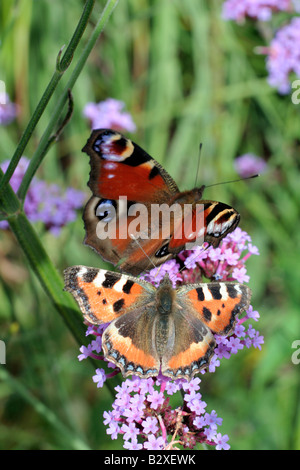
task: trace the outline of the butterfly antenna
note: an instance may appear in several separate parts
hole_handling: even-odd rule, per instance
[[[184,269],[188,269],[187,268],[184,264],[180,269],[178,273],[181,273]],[[192,255],[191,260],[192,260],[197,258],[199,254],[197,252],[196,255],[193,257]],[[206,246],[208,247],[203,247],[203,246],[202,244],[203,251],[206,251],[209,247],[209,245]]]
[[[142,247],[140,243],[138,241],[136,237],[132,234],[130,234],[131,238],[136,242],[139,247],[143,252],[153,266],[153,267],[157,269],[157,271],[154,277],[155,277],[159,274],[161,267],[160,265],[159,267],[155,266],[155,265],[151,259]],[[170,279],[172,280],[171,276]],[[176,279],[173,280],[176,281]]]
[[[140,243],[139,243],[137,238],[132,234],[130,234],[130,236],[137,244],[144,254],[148,259],[155,269],[156,267],[152,260],[145,251],[142,247]]]
[[[137,238],[132,234],[130,234],[130,237],[134,240],[145,255],[153,266],[153,268],[156,268],[157,270],[157,271],[154,277],[155,277],[159,274],[161,267],[162,266],[156,267],[152,260],[145,251],[142,247],[140,243],[139,243]]]
[[[247,177],[234,180],[232,180],[224,182],[217,183],[210,185],[206,186],[206,188],[207,188],[219,185],[233,183],[242,181],[255,178],[260,176],[260,174],[256,174]]]
[[[199,146],[198,158],[197,169],[196,173],[195,184],[194,186],[196,187],[197,183],[198,176],[200,165],[200,161],[202,148],[203,144],[201,142]]]

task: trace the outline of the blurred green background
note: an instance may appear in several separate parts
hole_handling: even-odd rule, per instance
[[[252,307],[260,312],[261,319],[255,326],[266,339],[262,349],[245,349],[222,363],[215,374],[206,375],[202,381],[201,392],[210,412],[213,408],[224,421],[220,431],[229,435],[231,449],[300,449],[300,366],[292,363],[292,342],[300,339],[299,167],[300,107],[291,103],[291,96],[281,96],[266,83],[265,56],[254,54],[253,49],[264,43],[254,23],[241,26],[221,20],[221,0],[130,0],[119,2],[73,91],[74,113],[57,144],[51,148],[38,172],[39,177],[66,187],[70,186],[90,193],[86,185],[89,172],[88,157],[80,151],[90,133],[89,123],[81,114],[88,101],[100,101],[110,97],[124,101],[137,126],[137,132],[131,137],[167,168],[182,190],[194,187],[199,144],[203,143],[198,184],[211,184],[236,178],[233,159],[246,152],[253,152],[268,161],[268,171],[255,180],[213,187],[206,190],[205,197],[231,204],[241,213],[241,229],[248,231],[260,252],[260,257],[252,256],[248,263],[249,284],[253,291]],[[121,448],[121,441],[113,441],[106,435],[102,412],[111,408],[112,396],[108,388],[97,389],[91,378],[95,371],[89,361],[77,362],[78,346],[26,264],[24,256],[11,233],[0,231],[0,339],[6,342],[6,365],[0,365],[0,449],[70,449],[74,448],[113,449]],[[77,0],[5,0],[0,3],[0,79],[5,81],[9,96],[21,107],[17,120],[7,127],[0,126],[0,161],[10,158],[27,123],[53,72],[58,51],[71,38],[85,2]],[[61,273],[66,266],[81,264],[100,267],[104,265],[101,259],[81,243],[85,235],[80,213],[77,221],[65,227],[58,239],[36,226],[47,252]],[[54,95],[24,154],[31,157],[55,107]],[[80,52],[106,2],[98,0],[88,28],[76,55]],[[58,91],[66,82],[68,71]]]

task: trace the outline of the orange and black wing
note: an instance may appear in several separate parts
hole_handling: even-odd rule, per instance
[[[233,329],[237,319],[237,315],[248,309],[251,298],[251,291],[248,286],[233,282],[213,282],[182,286],[176,291],[178,302],[185,305],[195,317],[199,319],[214,333],[220,335],[228,335]]]
[[[230,333],[234,327],[237,315],[248,308],[251,296],[251,292],[248,287],[237,283],[215,283],[184,285],[176,290],[176,307],[173,313],[174,330],[175,340],[171,347],[162,359],[162,373],[172,378],[184,378],[189,380],[202,369],[207,367],[213,355],[216,345],[214,334],[225,335]]]
[[[118,318],[129,310],[138,306],[148,303],[156,289],[149,283],[134,277],[115,272],[84,266],[74,266],[64,270],[65,284],[65,290],[71,293],[77,302],[85,318],[90,322],[94,324],[104,324]]]
[[[236,228],[240,220],[240,216],[236,210],[230,206],[221,202],[204,200],[200,200],[193,204],[192,210],[186,212],[185,216],[175,220],[174,231],[170,240],[168,248],[171,253],[176,253],[189,248],[188,244],[202,245],[206,241],[214,247],[217,247],[225,236]]]
[[[107,360],[114,363],[121,371],[124,376],[137,375],[144,378],[159,375],[160,363],[153,341],[153,322],[156,314],[155,305],[155,294],[157,289],[147,282],[133,277],[109,271],[81,266],[76,266],[65,269],[65,290],[69,291],[77,301],[85,318],[93,324],[101,324],[110,323],[106,328],[102,337],[102,345],[104,354]]]
[[[174,328],[173,334],[174,340],[171,347],[166,350],[161,362],[161,370],[162,374],[173,379],[183,378],[189,380],[202,369],[207,367],[213,355],[216,344],[214,336],[208,327],[199,319],[189,311],[188,305],[183,304],[176,307],[172,315]]]
[[[160,358],[158,356],[153,333],[154,329],[154,318],[156,318],[157,312],[155,306],[154,297],[147,305],[141,306],[126,313],[126,314],[115,320],[107,327],[103,334],[102,341],[103,348],[106,358],[117,365],[121,370],[124,377],[131,375],[136,375],[142,378],[158,375],[160,370]]]

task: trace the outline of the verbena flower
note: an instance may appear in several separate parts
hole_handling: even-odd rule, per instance
[[[75,220],[76,216],[76,210],[82,207],[85,197],[85,193],[68,187],[64,192],[58,185],[48,183],[35,177],[32,181],[26,196],[24,204],[24,211],[31,222],[42,222],[46,230],[50,231],[55,236],[59,235],[61,228],[67,224]],[[16,192],[20,186],[24,175],[29,164],[29,160],[25,157],[22,157],[10,181],[12,189]],[[7,229],[9,226],[7,221],[0,221],[0,229]],[[9,159],[1,164],[1,169],[5,172],[9,164]]]
[[[138,450],[144,449],[153,450],[167,450],[182,447],[192,449],[199,443],[204,443],[218,450],[231,448],[228,443],[229,437],[220,433],[219,428],[222,423],[222,418],[218,417],[215,410],[210,410],[200,392],[201,378],[195,377],[189,382],[183,379],[172,380],[160,375],[158,377],[145,379],[134,377],[125,380],[115,388],[116,395],[111,411],[104,411],[104,423],[107,427],[107,433],[113,439],[123,436],[125,449]],[[157,286],[167,271],[174,284],[202,282],[209,280],[249,282],[245,263],[250,256],[259,254],[258,250],[252,243],[251,237],[238,227],[234,232],[226,236],[218,248],[204,246],[182,252],[176,260],[169,261],[147,273],[143,277]],[[250,306],[242,318],[238,319],[233,333],[227,337],[215,335],[216,343],[215,353],[207,370],[202,370],[200,374],[214,373],[224,360],[243,349],[252,347],[260,349],[264,339],[249,321],[258,321],[260,315]],[[115,365],[108,363],[100,353],[102,334],[108,324],[97,326],[88,325],[87,333],[92,339],[88,346],[80,348],[79,361],[90,356],[101,361],[105,361],[106,365],[114,370],[105,374],[104,369],[97,369],[93,380],[99,388],[111,377],[119,374],[119,370]],[[174,409],[171,405],[170,397],[181,393],[183,400],[182,406]],[[184,266],[180,271],[180,264]]]
[[[223,5],[223,18],[229,20],[234,20],[240,23],[244,21],[246,17],[262,21],[269,21],[271,18],[273,13],[280,11],[293,12],[297,7],[296,3],[291,0],[226,0]]]
[[[7,125],[15,119],[17,115],[17,105],[11,102],[8,94],[1,91],[0,96],[0,125]]]
[[[268,73],[268,83],[282,94],[288,94],[291,90],[291,75],[293,74],[300,79],[300,17],[296,16],[286,25],[278,29],[269,46],[256,48],[258,52],[266,55],[266,65]],[[234,20],[240,23],[244,21],[246,17],[264,21],[270,20],[274,12],[284,11],[292,13],[300,13],[300,4],[299,0],[245,0],[241,1],[235,0],[226,0],[223,5],[223,18],[229,20]]]
[[[130,114],[130,113],[124,111],[125,104],[121,101],[111,98],[109,98],[104,101],[97,103],[88,103],[85,107],[83,111],[84,116],[90,121],[90,125],[92,129],[109,128],[118,131],[124,131],[133,132],[136,130],[136,126]]]
[[[108,427],[107,432],[115,440],[120,434],[124,441],[124,448],[131,449],[135,448],[152,450],[175,449],[180,445],[192,449],[198,443],[204,443],[221,447],[228,438],[217,432],[219,427],[222,423],[222,419],[218,417],[215,409],[210,413],[205,411],[207,404],[203,401],[200,392],[188,392],[187,381],[179,379],[174,382],[176,386],[171,390],[166,390],[167,381],[163,379],[141,379],[137,377],[124,380],[122,387],[116,387],[116,399],[112,406],[112,411],[104,413],[104,422]],[[170,397],[181,390],[183,397],[183,406],[174,410],[170,404]],[[193,378],[189,384],[190,389],[200,390],[200,378]],[[137,408],[141,410],[134,420],[128,418],[132,413],[136,413],[136,401],[143,404],[143,408]],[[161,397],[159,405],[154,409],[152,405],[158,395]]]
[[[273,87],[277,88],[281,94],[285,94],[289,93],[291,89],[290,78],[291,74],[294,74],[298,77],[300,77],[300,17],[294,17],[289,24],[284,26],[277,31],[274,38],[271,42],[269,47],[263,48],[263,52],[267,53],[266,64],[269,75],[268,78],[268,83]]]
[[[179,263],[174,260],[168,261],[161,267],[155,268],[150,271],[143,277],[158,287],[161,279],[161,269],[163,273],[168,272],[171,279],[176,279],[177,283],[189,283],[202,282],[203,278],[219,281],[228,281],[249,282],[249,277],[246,273],[246,268],[245,263],[250,256],[259,254],[257,247],[253,246],[249,235],[238,227],[224,238],[221,244],[217,249],[204,243],[204,247],[196,247],[192,250],[184,251],[179,254],[178,259],[185,265],[186,269],[181,270]]]
[[[247,153],[236,158],[234,162],[235,169],[240,177],[245,178],[257,174],[263,173],[266,169],[267,165],[265,161],[261,158],[251,153]]]

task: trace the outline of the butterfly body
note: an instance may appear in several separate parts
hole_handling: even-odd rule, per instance
[[[201,200],[203,192],[204,192],[205,187],[204,185],[199,188],[195,188],[191,190],[176,193],[169,201],[170,205],[175,203],[184,204],[193,204],[198,202]]]
[[[180,378],[190,379],[203,368],[208,366],[216,345],[214,334],[222,335],[229,334],[234,327],[238,314],[249,307],[251,292],[248,287],[237,283],[202,283],[182,286],[174,289],[167,273],[157,289],[149,282],[128,275],[84,266],[75,266],[65,270],[65,290],[69,291],[77,301],[86,319],[93,324],[108,324],[103,334],[102,345],[106,359],[118,366],[124,376],[135,375],[145,378],[162,374],[173,379]]]
[[[184,192],[180,192],[175,182],[161,165],[136,144],[118,132],[107,129],[99,129],[93,131],[83,150],[90,156],[91,169],[89,183],[93,195],[86,205],[83,216],[86,232],[85,243],[93,248],[107,261],[119,266],[120,270],[136,275],[150,268],[153,264],[157,266],[174,256],[185,248],[187,243],[193,243],[200,239],[217,247],[226,234],[234,230],[239,222],[240,216],[232,207],[219,202],[201,199],[205,186]],[[140,247],[132,237],[131,228],[135,221],[137,212],[139,213],[139,226],[143,227],[138,236]],[[102,236],[109,221],[115,230],[108,237]],[[163,219],[168,215],[170,219]],[[196,223],[200,220],[201,224]]]

